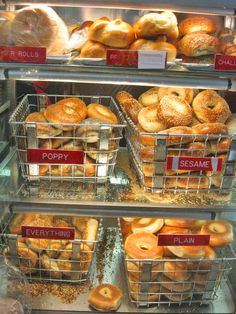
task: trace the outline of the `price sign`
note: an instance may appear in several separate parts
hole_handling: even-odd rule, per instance
[[[236,56],[232,56],[224,55],[217,54],[216,56],[215,54],[214,67],[217,70],[231,71],[235,71],[236,69]]]
[[[83,151],[57,150],[34,149],[27,149],[27,161],[28,163],[49,164],[83,164],[84,162],[84,153]]]
[[[218,172],[222,170],[223,164],[223,159],[221,158],[209,157],[205,157],[199,158],[201,157],[175,156],[167,156],[167,167],[166,165],[167,170],[179,170],[200,171],[211,171]]]
[[[22,237],[44,239],[66,240],[74,240],[75,238],[75,228],[66,228],[46,227],[26,226],[22,226],[21,229],[22,233]]]
[[[46,61],[46,48],[26,47],[5,46],[0,46],[0,61],[9,62],[16,62],[41,63],[45,63]]]
[[[210,239],[210,235],[206,235],[192,234],[188,235],[184,234],[160,234],[158,237],[158,246],[208,246],[209,244]]]

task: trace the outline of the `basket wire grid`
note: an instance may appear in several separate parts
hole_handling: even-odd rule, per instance
[[[227,281],[230,272],[232,268],[232,264],[236,259],[235,253],[230,245],[216,249],[217,256],[214,260],[198,259],[163,258],[161,259],[132,259],[126,253],[124,247],[124,240],[120,227],[120,238],[122,242],[122,251],[124,260],[127,284],[129,293],[130,301],[139,307],[145,307],[165,305],[186,305],[190,306],[194,304],[206,305],[217,298],[217,290],[222,283]],[[166,268],[167,262],[173,268]]]
[[[8,259],[26,275],[29,280],[35,281],[61,282],[78,284],[86,281],[88,278],[90,270],[97,248],[97,244],[101,237],[102,225],[102,221],[100,218],[97,233],[96,240],[92,241],[79,239],[71,240],[47,240],[47,247],[42,249],[37,248],[37,250],[30,245],[29,238],[22,238],[22,236],[17,234],[11,234],[9,231],[9,227],[14,216],[14,214],[10,213],[5,216],[1,223],[0,246],[0,250],[2,254],[6,255]],[[41,242],[46,240],[44,239],[32,239],[37,241],[34,244],[35,247],[41,247]],[[63,218],[61,215],[57,217]],[[75,234],[76,237],[77,232]]]
[[[12,115],[9,121],[11,125],[16,144],[21,171],[24,179],[31,181],[35,181],[39,179],[56,180],[67,180],[87,182],[87,181],[96,183],[105,182],[112,174],[116,163],[117,153],[119,149],[119,142],[122,137],[122,131],[125,125],[121,123],[117,124],[111,124],[104,122],[104,124],[87,124],[83,121],[79,124],[69,124],[41,122],[34,123],[25,122],[25,119],[29,113],[43,111],[47,106],[49,98],[52,104],[69,97],[78,97],[87,104],[94,103],[101,104],[109,108],[117,117],[120,123],[121,117],[118,108],[113,98],[108,96],[56,95],[35,95],[31,94],[24,97]],[[57,164],[46,164],[40,165],[27,162],[27,148],[75,150],[81,150],[84,154],[85,164],[74,165],[70,164],[65,165]],[[39,131],[42,126],[47,130],[54,129],[60,129],[61,133],[55,136],[48,134],[42,136]],[[90,160],[89,164],[86,164],[86,160]],[[47,167],[45,172],[45,166]]]
[[[149,192],[181,192],[185,191],[187,193],[191,191],[198,192],[203,190],[208,193],[213,190],[222,193],[230,193],[235,179],[236,162],[236,135],[213,135],[183,134],[173,135],[143,132],[139,130],[121,106],[120,107],[122,114],[122,121],[127,124],[125,135],[131,162],[144,189]],[[167,162],[167,156],[171,156],[178,157],[182,156],[195,157],[216,157],[223,158],[223,169],[219,172],[210,172],[200,171],[196,172],[192,171],[170,171],[166,170]],[[226,142],[226,149],[221,146],[222,142]],[[178,183],[185,178],[185,184]],[[193,179],[195,181],[194,188],[191,182]],[[194,146],[200,143],[201,147]]]

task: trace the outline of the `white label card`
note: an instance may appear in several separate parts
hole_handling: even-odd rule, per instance
[[[138,52],[138,68],[141,69],[165,69],[166,65],[167,53],[166,51],[149,51],[141,50],[139,51]]]

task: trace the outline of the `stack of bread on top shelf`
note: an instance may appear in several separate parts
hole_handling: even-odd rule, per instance
[[[99,223],[97,219],[86,217],[60,217],[51,215],[31,214],[15,214],[8,227],[8,234],[4,235],[6,241],[3,253],[24,273],[39,279],[56,279],[67,280],[74,279],[77,273],[77,280],[85,279],[91,263],[98,234]],[[51,239],[22,237],[22,226],[36,227],[63,228],[61,232],[67,232],[66,228],[75,228],[75,240],[59,240]],[[17,251],[14,251],[10,245],[8,246],[9,234],[16,236],[14,245]],[[74,241],[80,246],[79,250],[73,250]],[[60,234],[60,228],[56,231]]]
[[[60,16],[50,7],[39,5],[32,5],[16,11],[17,12],[1,12],[0,30],[2,35],[0,41],[1,45],[12,45],[30,47],[46,47],[48,56],[60,55],[70,52],[74,52],[81,58],[105,58],[107,49],[111,48],[137,50],[163,50],[167,52],[167,61],[174,61],[177,55],[187,62],[208,63],[213,61],[212,57],[215,53],[220,52],[231,55],[235,55],[236,36],[234,31],[227,29],[219,29],[216,21],[211,17],[206,17],[198,15],[194,15],[181,20],[178,16],[179,24],[175,14],[170,11],[146,13],[131,24],[121,19],[110,20],[108,17],[103,17],[93,20],[80,21],[81,23],[72,23],[67,26]]]
[[[148,187],[155,188],[155,179],[165,176],[165,188],[182,188],[207,189],[213,186],[220,187],[222,186],[225,168],[227,163],[232,141],[232,136],[236,131],[236,119],[233,118],[228,104],[224,98],[217,92],[213,90],[198,90],[190,88],[162,87],[156,87],[148,90],[139,96],[138,100],[134,98],[131,94],[125,91],[121,91],[116,94],[116,98],[122,110],[127,118],[128,123],[126,136],[134,152],[143,173],[143,184]],[[218,157],[223,159],[223,170],[218,172],[206,171],[197,172],[185,170],[171,170],[166,169],[166,156]],[[158,147],[156,140],[162,135],[165,142],[165,147]],[[163,165],[162,172],[157,172],[157,165]],[[158,158],[163,152],[165,148],[165,157]],[[235,176],[234,172],[230,175]]]
[[[228,244],[232,243],[233,237],[232,225],[228,221],[222,220],[210,221],[202,220],[184,219],[180,218],[172,219],[141,218],[123,217],[120,222],[126,264],[130,295],[137,304],[178,302],[180,304],[186,300],[195,300],[195,302],[208,301],[213,300],[215,292],[221,282],[228,274],[227,260],[229,252],[226,248]],[[178,235],[187,235],[188,240],[193,234],[206,235],[210,235],[209,245],[205,246],[188,246],[180,243],[186,243],[182,238],[176,246],[171,245],[161,246],[158,245],[158,239],[160,235]]]

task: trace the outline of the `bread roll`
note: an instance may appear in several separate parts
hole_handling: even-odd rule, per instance
[[[175,60],[177,54],[177,50],[175,46],[170,43],[164,42],[166,41],[160,41],[159,39],[155,40],[137,39],[130,47],[129,49],[132,50],[155,50],[166,51],[167,53],[167,61],[171,61]]]
[[[177,19],[175,15],[175,14],[170,11],[164,11],[166,12],[158,13],[148,13],[141,17],[135,22],[133,27],[138,38],[153,38],[159,35],[166,35],[169,39],[174,40],[178,37],[179,33],[177,25]]]
[[[106,52],[108,47],[104,45],[101,43],[89,40],[82,46],[80,54],[80,58],[106,58]]]
[[[47,51],[47,55],[61,55],[63,52],[69,40],[69,35],[68,30],[65,24],[62,20],[52,8],[46,6],[32,5],[24,8],[18,11],[15,17],[12,22],[11,27],[11,33],[13,42],[16,46],[33,47],[45,47]]]
[[[121,48],[125,48],[129,46],[134,40],[135,38],[135,34],[133,29],[132,26],[125,22],[120,19],[118,19],[111,21],[109,19],[105,18],[103,19],[99,19],[94,22],[89,29],[89,39],[95,41],[99,42],[110,47]]]

